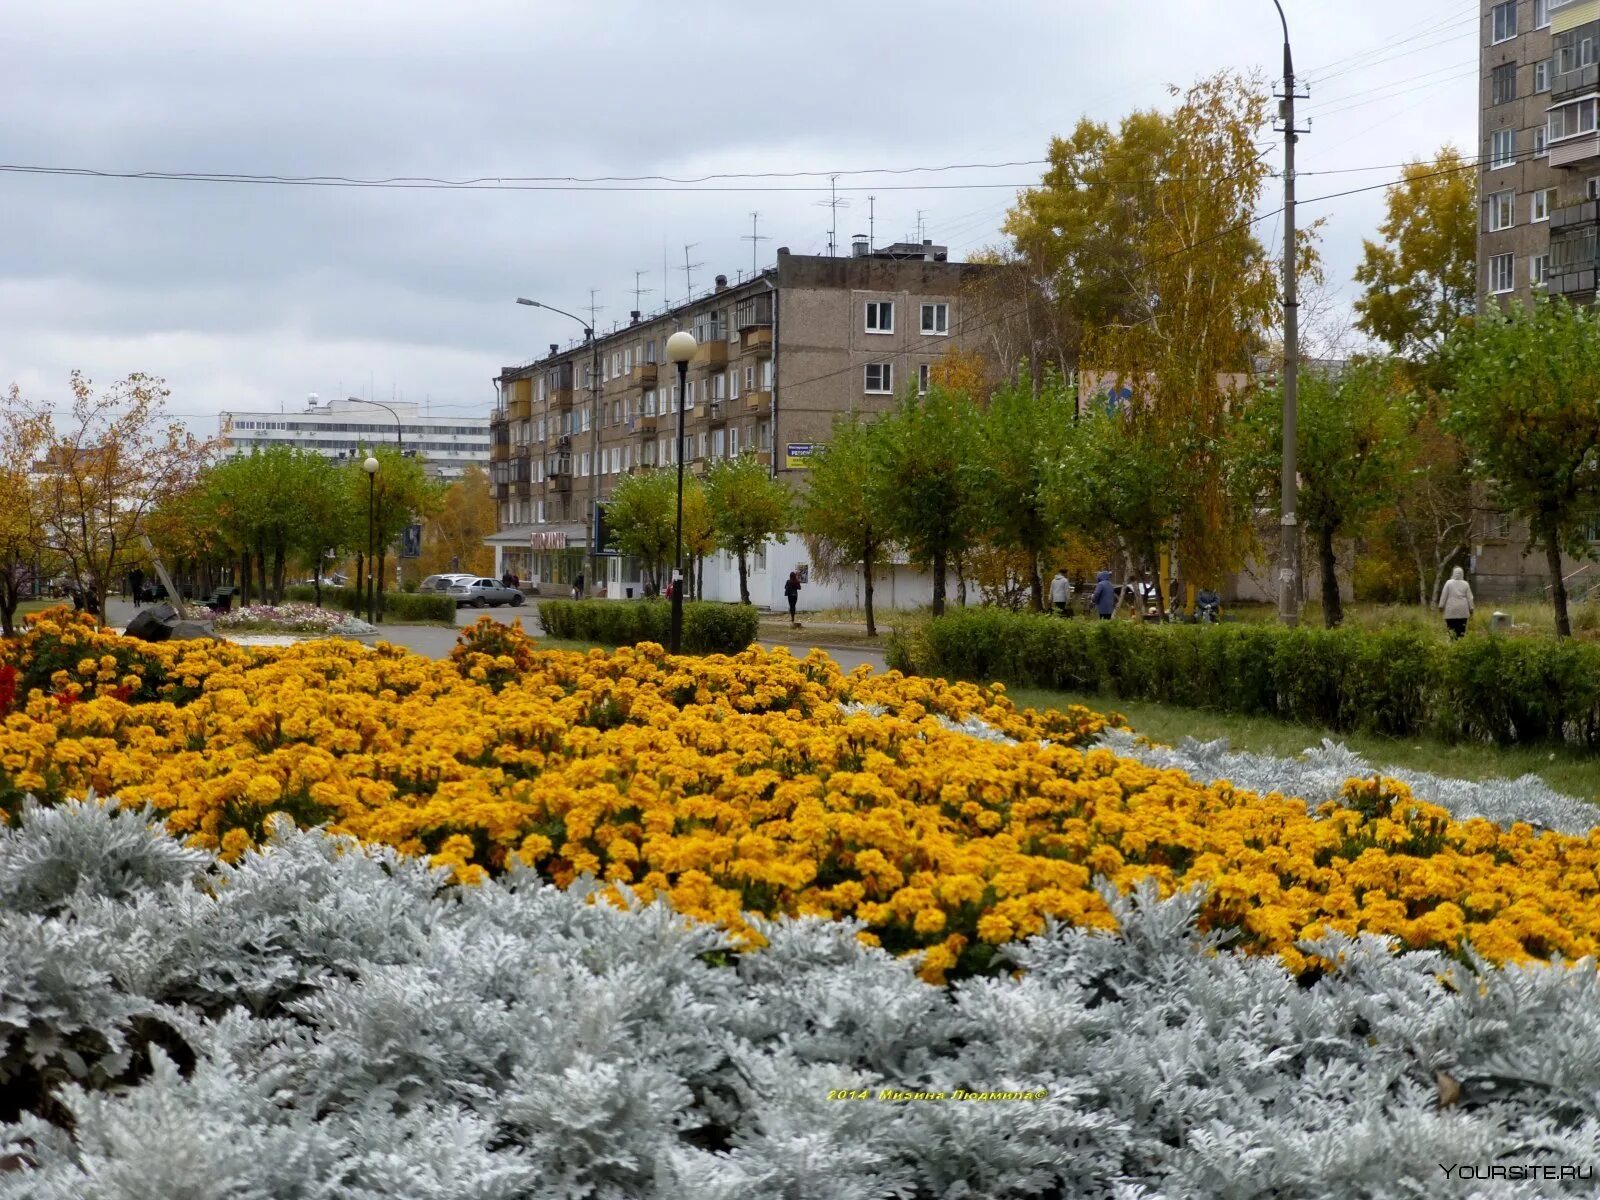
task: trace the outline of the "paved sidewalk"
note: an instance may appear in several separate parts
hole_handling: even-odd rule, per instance
[[[385,624],[379,626],[379,638],[435,659],[446,658],[456,642],[459,628],[473,624],[480,616],[487,616],[507,624],[520,620],[524,629],[537,636],[543,632],[539,623],[536,602],[520,608],[505,607],[485,610],[461,609],[457,615],[457,630],[442,626]],[[846,671],[864,663],[880,672],[885,666],[882,651],[853,647],[823,648]],[[114,627],[124,627],[136,611],[133,603],[113,597],[107,602],[107,622]],[[769,635],[778,631],[763,629],[758,645],[770,648],[782,645],[798,658],[810,652],[811,646],[803,642],[775,639]]]

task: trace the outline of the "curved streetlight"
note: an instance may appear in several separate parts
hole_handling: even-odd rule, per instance
[[[369,502],[367,544],[367,611],[369,624],[376,624],[374,580],[375,574],[373,559],[374,542],[375,478],[380,466],[379,460],[370,453],[362,464],[362,469],[366,472],[369,482]]]
[[[599,547],[595,544],[596,520],[599,498],[600,472],[599,468],[600,388],[600,354],[594,328],[577,315],[533,299],[517,297],[516,304],[543,309],[572,319],[583,327],[585,340],[590,344],[592,352],[591,373],[591,414],[592,436],[591,469],[591,501],[585,522],[589,547],[589,581],[591,586],[596,578]]]
[[[397,435],[397,447],[402,455],[404,454],[403,441],[403,426],[399,414],[389,405],[381,402],[353,397],[348,397],[346,402],[351,402],[379,407],[385,409],[395,419]]]
[[[675,654],[680,652],[683,614],[683,553],[682,540],[684,461],[684,434],[687,366],[697,349],[696,339],[687,331],[674,332],[666,341],[666,357],[677,366],[678,386],[675,457],[676,465],[676,490],[675,561],[670,604],[669,651]]]

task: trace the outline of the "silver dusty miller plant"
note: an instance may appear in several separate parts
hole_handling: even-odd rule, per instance
[[[1106,894],[1121,928],[1116,935],[1057,926],[1007,951],[1001,972],[936,989],[916,979],[912,963],[862,945],[848,922],[764,921],[767,946],[751,953],[655,904],[624,909],[520,872],[477,888],[453,888],[424,863],[284,824],[266,847],[231,866],[183,849],[139,815],[88,803],[27,812],[0,840],[11,899],[0,920],[0,1200],[331,1199],[673,1198],[1345,1197],[1593,1194],[1593,1180],[1482,1183],[1443,1170],[1503,1163],[1593,1166],[1600,1143],[1600,979],[1593,963],[1496,969],[1364,940],[1329,939],[1314,948],[1335,966],[1317,981],[1294,981],[1275,960],[1228,952],[1228,934],[1197,931],[1198,895]],[[1045,1094],[1037,1100],[960,1100],[956,1092]],[[879,1100],[883,1088],[925,1099]]]

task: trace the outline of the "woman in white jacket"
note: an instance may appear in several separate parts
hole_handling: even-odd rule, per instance
[[[1465,581],[1463,569],[1457,566],[1452,573],[1452,578],[1443,585],[1439,600],[1439,606],[1443,613],[1445,623],[1453,639],[1459,639],[1465,634],[1468,621],[1474,610],[1475,603],[1470,585]]]

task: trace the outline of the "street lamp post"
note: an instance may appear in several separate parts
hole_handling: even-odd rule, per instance
[[[1283,283],[1284,339],[1283,395],[1279,586],[1278,608],[1280,623],[1293,627],[1299,623],[1300,534],[1297,524],[1297,392],[1299,357],[1296,244],[1295,151],[1298,132],[1295,121],[1295,81],[1287,23],[1281,2],[1274,0],[1283,29],[1283,90],[1281,111],[1285,135]]]
[[[594,328],[576,315],[536,300],[518,297],[517,304],[539,308],[565,316],[579,323],[584,328],[584,335],[591,348],[591,422],[592,428],[591,479],[591,501],[586,519],[589,549],[589,583],[592,587],[596,578],[599,547],[595,544],[600,476],[599,449],[600,405],[600,354]]]
[[[676,474],[675,561],[670,604],[669,649],[673,654],[680,653],[683,615],[683,531],[684,434],[687,366],[698,346],[694,336],[684,330],[670,335],[666,345],[666,356],[677,366],[678,386],[675,456]]]
[[[403,427],[400,416],[388,405],[381,402],[353,397],[349,397],[349,402],[371,405],[383,408],[394,418],[396,424],[397,440],[397,448],[402,455],[404,454],[403,439]]]
[[[376,618],[373,560],[374,550],[375,477],[380,465],[377,458],[369,454],[363,463],[363,469],[368,475],[369,487],[368,526],[366,547],[368,568],[366,582],[368,623],[376,625]]]

